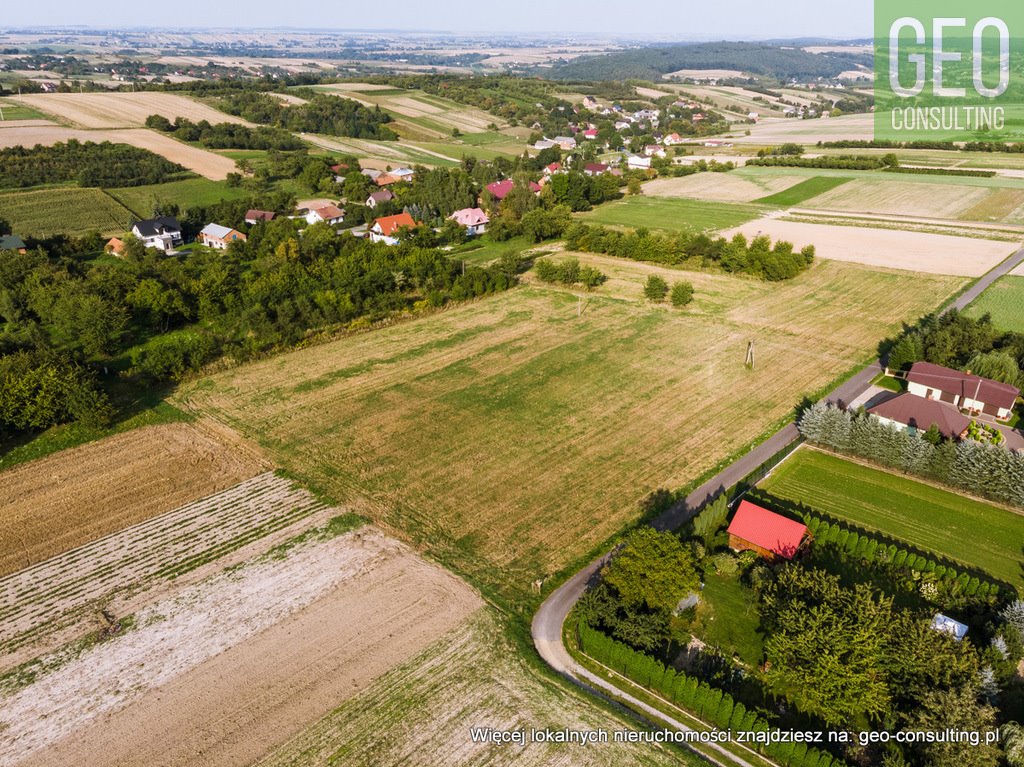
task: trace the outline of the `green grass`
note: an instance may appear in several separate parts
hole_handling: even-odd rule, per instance
[[[9,99],[0,99],[0,110],[3,114],[3,121],[11,121],[37,119],[49,119],[47,116],[30,107]]]
[[[771,209],[767,206],[694,200],[690,199],[637,196],[599,206],[581,217],[589,223],[673,231],[684,230],[708,231],[729,229],[759,217]]]
[[[522,236],[501,242],[494,241],[485,237],[477,238],[454,248],[449,257],[459,261],[464,261],[468,264],[477,265],[486,265],[498,259],[507,253],[519,253],[535,245],[528,237]]]
[[[1021,562],[1024,545],[1024,518],[1012,512],[901,476],[858,464],[816,450],[800,449],[761,484],[763,489],[779,497],[805,504],[833,516],[882,533],[988,573],[995,577],[1017,585],[1024,584]]]
[[[706,576],[700,604],[697,609],[697,620],[693,628],[694,633],[706,643],[718,647],[728,656],[736,654],[747,664],[754,666],[760,664],[763,653],[763,638],[758,630],[759,622],[756,599],[753,593],[741,584],[737,576],[730,577],[711,573]]]
[[[97,230],[108,235],[124,231],[129,225],[132,215],[126,207],[98,188],[57,187],[50,188],[0,193],[0,218],[8,219],[14,233],[23,237],[30,236],[43,237],[56,234],[78,235]]]
[[[839,177],[830,177],[816,176],[800,182],[794,186],[774,194],[759,199],[754,202],[762,204],[786,207],[796,205],[819,195],[847,182],[850,179]]]
[[[1008,275],[996,281],[969,306],[965,312],[968,316],[979,317],[986,313],[990,314],[994,325],[1002,330],[1024,333],[1024,276]]]
[[[154,207],[157,203],[168,203],[177,204],[183,211],[191,207],[212,205],[224,199],[236,199],[246,196],[247,192],[243,189],[230,187],[225,183],[202,178],[193,178],[154,185],[109,189],[108,193],[139,217],[146,217],[152,214]]]

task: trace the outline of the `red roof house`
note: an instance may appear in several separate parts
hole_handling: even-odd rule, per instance
[[[926,362],[915,362],[907,375],[908,391],[916,396],[944,401],[961,409],[987,414],[1003,421],[1010,418],[1020,390],[1015,386]]]
[[[747,550],[755,551],[763,557],[771,559],[778,557],[791,560],[800,547],[807,533],[806,525],[778,514],[743,499],[737,509],[728,529],[730,547],[738,551]]]
[[[514,187],[514,182],[511,178],[502,181],[489,184],[485,187],[493,196],[497,200],[503,200]],[[530,190],[535,193],[539,193],[542,188],[539,184],[531,181],[529,185]]]
[[[383,242],[389,245],[394,245],[398,243],[397,230],[404,228],[412,228],[416,227],[416,222],[407,211],[399,214],[383,217],[376,219],[369,231],[370,238],[374,242]]]

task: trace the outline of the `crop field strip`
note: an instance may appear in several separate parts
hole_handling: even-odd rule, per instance
[[[13,231],[22,236],[44,237],[59,233],[82,234],[91,231],[110,233],[123,232],[128,228],[133,218],[132,212],[118,201],[100,189],[90,188],[59,187],[47,189],[37,189],[22,191],[8,190],[0,191],[0,216],[10,222]]]
[[[324,509],[327,505],[273,473],[263,473],[228,490],[190,504],[21,571],[0,579],[0,653],[10,653],[43,631],[56,630],[76,620],[83,611],[118,592],[142,589],[155,579],[171,579]]]
[[[906,477],[877,469],[816,450],[802,448],[774,471],[760,486],[776,496],[805,504],[832,516],[885,534],[953,560],[982,570],[1002,580],[1019,585],[1024,581],[1021,565],[1021,552],[1024,547],[1024,517],[1011,511]]]
[[[390,529],[399,530],[453,568],[500,588],[523,589],[608,537],[635,515],[639,499],[657,487],[681,485],[740,449],[789,412],[802,394],[813,392],[867,357],[880,336],[941,302],[963,284],[959,278],[872,271],[859,266],[824,262],[790,283],[774,285],[720,275],[673,271],[694,284],[696,300],[684,313],[639,303],[643,282],[653,270],[671,277],[671,270],[609,258],[617,267],[609,283],[594,292],[580,318],[574,293],[529,286],[439,314],[245,366],[184,386],[178,397],[188,409],[208,414],[259,441],[279,465]],[[750,372],[742,364],[749,340],[757,341],[758,367]]]
[[[631,197],[599,206],[592,211],[579,216],[586,223],[675,231],[711,231],[731,228],[755,219],[772,210],[769,206],[749,204],[714,202],[681,198],[654,197],[645,195]]]

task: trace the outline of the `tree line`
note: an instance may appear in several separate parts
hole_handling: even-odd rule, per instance
[[[629,259],[684,266],[717,267],[731,273],[744,273],[769,281],[791,279],[809,267],[814,257],[814,247],[810,244],[797,252],[789,242],[777,241],[773,244],[767,236],[761,235],[749,241],[743,234],[737,234],[730,240],[685,232],[670,234],[652,233],[645,229],[625,231],[575,222],[564,231],[567,247],[572,250],[606,254]]]
[[[393,118],[378,107],[369,108],[353,100],[331,95],[315,93],[303,104],[286,104],[279,98],[267,93],[255,91],[229,92],[217,100],[217,106],[225,112],[262,125],[267,125],[293,132],[306,132],[366,139],[385,140],[394,140],[398,137],[387,125]]]
[[[187,173],[185,168],[145,149],[134,147],[126,144],[85,142],[71,139],[64,143],[57,143],[50,146],[37,145],[31,148],[22,146],[0,149],[0,188],[15,188],[73,181],[83,187],[127,187],[162,183]]]
[[[185,118],[179,117],[173,122],[161,115],[150,115],[145,122],[147,127],[167,133],[182,141],[199,144],[212,149],[300,150],[305,148],[305,144],[291,133],[279,128],[267,126],[259,126],[255,128],[228,122],[212,124],[205,120],[195,123]]]

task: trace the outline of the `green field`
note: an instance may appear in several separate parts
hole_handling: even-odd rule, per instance
[[[589,223],[669,231],[689,230],[696,231],[711,231],[728,229],[757,218],[772,209],[767,206],[694,200],[690,199],[635,196],[602,205],[580,217]]]
[[[758,601],[753,592],[742,584],[737,576],[732,577],[711,573],[706,576],[695,623],[691,631],[703,641],[720,649],[728,656],[736,654],[748,665],[755,666],[761,662],[763,653],[763,637],[759,630]]]
[[[1001,278],[994,283],[964,311],[968,316],[979,317],[986,313],[990,314],[994,325],[1003,330],[1024,333],[1024,277],[1010,274]]]
[[[28,106],[9,99],[0,99],[0,112],[2,112],[2,121],[12,121],[38,119],[50,119],[49,117]]]
[[[108,190],[110,194],[139,217],[146,217],[152,214],[155,205],[159,203],[168,203],[177,204],[182,211],[194,206],[202,206],[211,205],[225,199],[236,199],[246,196],[247,192],[243,189],[230,187],[225,183],[202,178],[192,178],[162,184],[114,189]]]
[[[1024,545],[1024,516],[904,477],[858,464],[812,449],[800,449],[776,469],[760,486],[776,496],[805,504],[833,516],[901,540],[917,547],[982,570],[1004,581],[1019,585],[1024,584],[1021,562]]]
[[[9,221],[14,233],[23,237],[29,236],[42,237],[58,234],[78,235],[93,231],[109,234],[123,232],[131,223],[132,213],[121,204],[101,190],[93,188],[59,187],[53,188],[0,193],[0,217]]]
[[[849,180],[841,177],[831,177],[815,176],[782,191],[759,199],[754,202],[762,204],[785,207],[796,205],[831,190],[845,183]]]

